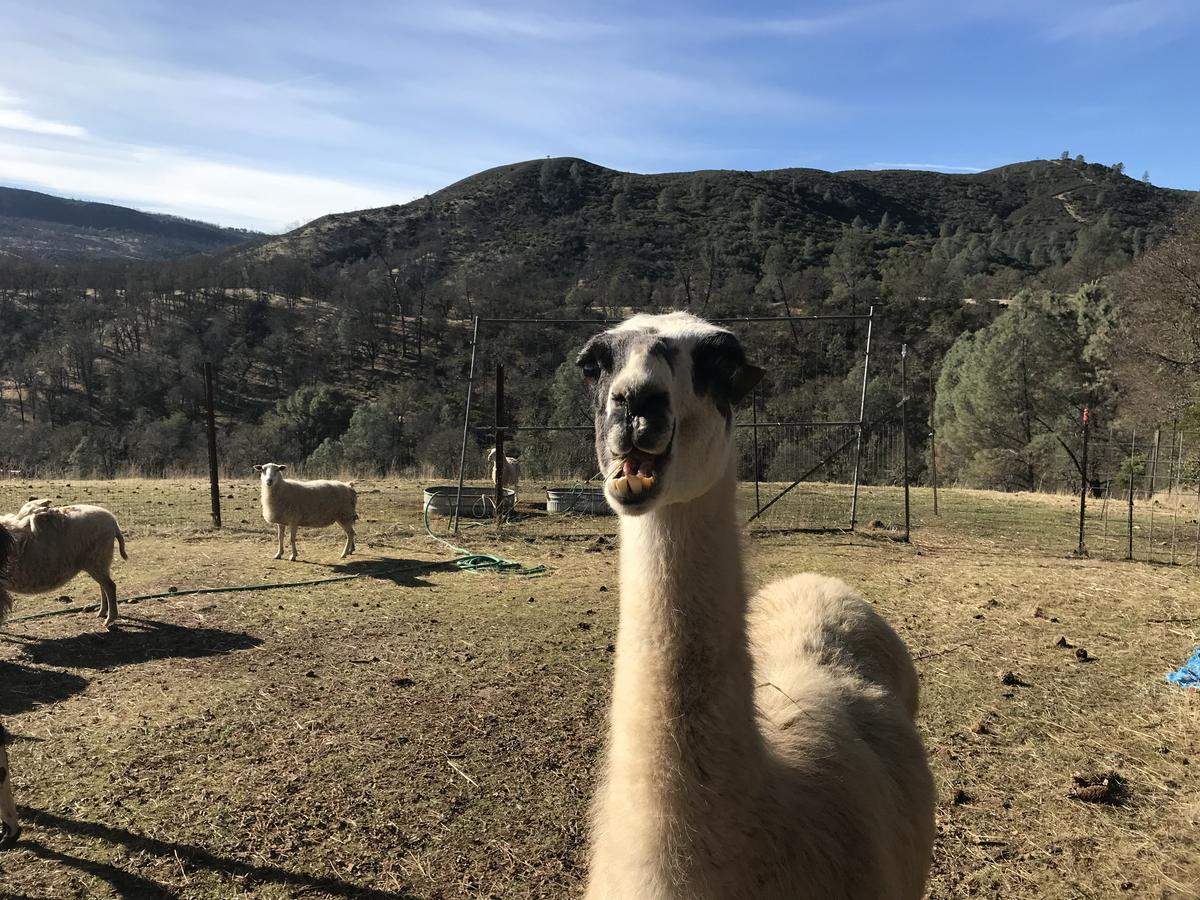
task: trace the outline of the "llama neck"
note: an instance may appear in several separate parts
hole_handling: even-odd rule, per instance
[[[746,634],[746,599],[734,501],[736,484],[732,467],[725,478],[705,496],[689,503],[671,505],[641,517],[621,518],[621,596],[608,768],[609,790],[665,813],[652,819],[669,829],[672,810],[685,822],[692,804],[701,803],[707,812],[718,812],[720,802],[753,793],[749,781],[762,773],[753,760],[763,752],[754,717],[752,674]]]

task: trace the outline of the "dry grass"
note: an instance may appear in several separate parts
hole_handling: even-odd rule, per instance
[[[420,528],[417,484],[363,484],[360,556],[339,566],[337,529],[301,534],[302,563],[276,562],[252,481],[227,486],[224,533],[206,532],[207,491],[198,481],[106,483],[0,483],[0,509],[32,493],[109,502],[130,534],[131,560],[115,568],[121,595],[360,573],[358,580],[278,591],[176,597],[124,607],[127,624],[107,635],[90,616],[72,615],[14,623],[0,638],[0,714],[18,737],[11,750],[27,831],[20,848],[0,856],[0,895],[17,898],[128,897],[564,897],[577,893],[582,875],[586,810],[603,723],[617,617],[612,518],[558,522],[535,516],[497,535],[490,525],[465,529],[459,542],[551,569],[539,579],[467,574],[438,564],[448,553]],[[748,542],[756,578],[810,567],[849,578],[880,605],[916,653],[924,690],[921,721],[939,786],[939,830],[930,897],[1197,897],[1200,878],[1200,701],[1162,679],[1200,640],[1195,568],[1070,559],[1055,530],[1070,502],[945,491],[938,522],[918,497],[921,526],[912,545],[852,534],[756,534]],[[1126,792],[1117,805],[1071,799],[1077,774],[1120,772]],[[877,489],[863,497],[865,516],[895,521],[897,494]],[[19,598],[16,615],[67,608],[57,597]],[[64,590],[74,603],[93,599],[94,585],[82,578]],[[988,531],[999,520],[1023,523],[1016,533]]]

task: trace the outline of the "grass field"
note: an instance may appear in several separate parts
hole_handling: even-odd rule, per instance
[[[105,502],[122,516],[132,558],[113,569],[121,595],[182,593],[122,606],[123,624],[106,634],[90,614],[70,612],[99,592],[82,578],[56,596],[22,597],[0,642],[0,715],[17,737],[10,749],[26,831],[20,846],[0,856],[0,895],[7,898],[142,897],[555,898],[578,894],[584,871],[586,816],[603,731],[616,622],[615,519],[531,517],[498,533],[491,524],[465,528],[457,543],[548,569],[542,577],[466,573],[444,563],[453,553],[424,534],[415,483],[361,483],[359,555],[340,565],[338,529],[301,533],[301,562],[274,561],[273,537],[259,517],[255,484],[237,481],[224,487],[225,530],[205,529],[209,494],[200,481],[0,482],[0,510],[34,495]],[[1200,699],[1163,680],[1200,643],[1200,571],[1196,567],[1072,558],[1071,499],[944,491],[938,519],[918,493],[914,544],[895,542],[892,531],[755,533],[747,541],[755,580],[808,568],[843,576],[861,588],[893,622],[916,655],[924,692],[920,722],[938,784],[938,834],[929,896],[1019,898],[1200,897]],[[1128,788],[1116,806],[1071,799],[1074,773],[1118,771]],[[181,595],[188,589],[327,578],[357,573],[355,580],[269,591]],[[862,522],[898,523],[898,492],[864,490]],[[807,487],[807,504],[845,503],[838,490]],[[43,611],[69,614],[20,620]]]

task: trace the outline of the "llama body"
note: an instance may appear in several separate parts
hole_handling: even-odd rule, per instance
[[[593,341],[580,360],[596,395],[597,452],[610,502],[621,517],[621,595],[609,743],[595,809],[588,900],[714,900],[808,898],[823,900],[906,900],[922,896],[933,838],[933,785],[915,725],[917,677],[902,641],[868,605],[840,581],[809,575],[778,582],[751,599],[745,589],[737,530],[731,406],[754,373],[731,336],[689,315],[637,318]]]
[[[299,527],[324,527],[337,523],[346,534],[346,543],[340,557],[344,558],[355,551],[355,535],[353,524],[357,519],[355,490],[350,484],[336,481],[290,481],[283,476],[286,465],[270,463],[253,467],[260,474],[262,511],[265,522],[277,526],[278,548],[275,559],[283,558],[285,529],[290,528],[290,561],[297,561],[296,535]]]

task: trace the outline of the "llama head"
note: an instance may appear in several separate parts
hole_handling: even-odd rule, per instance
[[[283,472],[287,467],[286,465],[271,463],[253,466],[254,471],[260,473],[260,479],[264,488],[269,488],[283,480]]]
[[[487,451],[486,457],[487,463],[492,463],[496,457],[497,451],[494,447]]]
[[[762,376],[762,370],[748,363],[736,336],[686,312],[657,315],[639,314],[591,339],[577,360],[591,394],[595,423],[597,460],[605,478],[605,495],[618,514],[639,515],[663,505],[690,501],[708,492],[724,475],[734,451],[733,405],[748,394]]]

